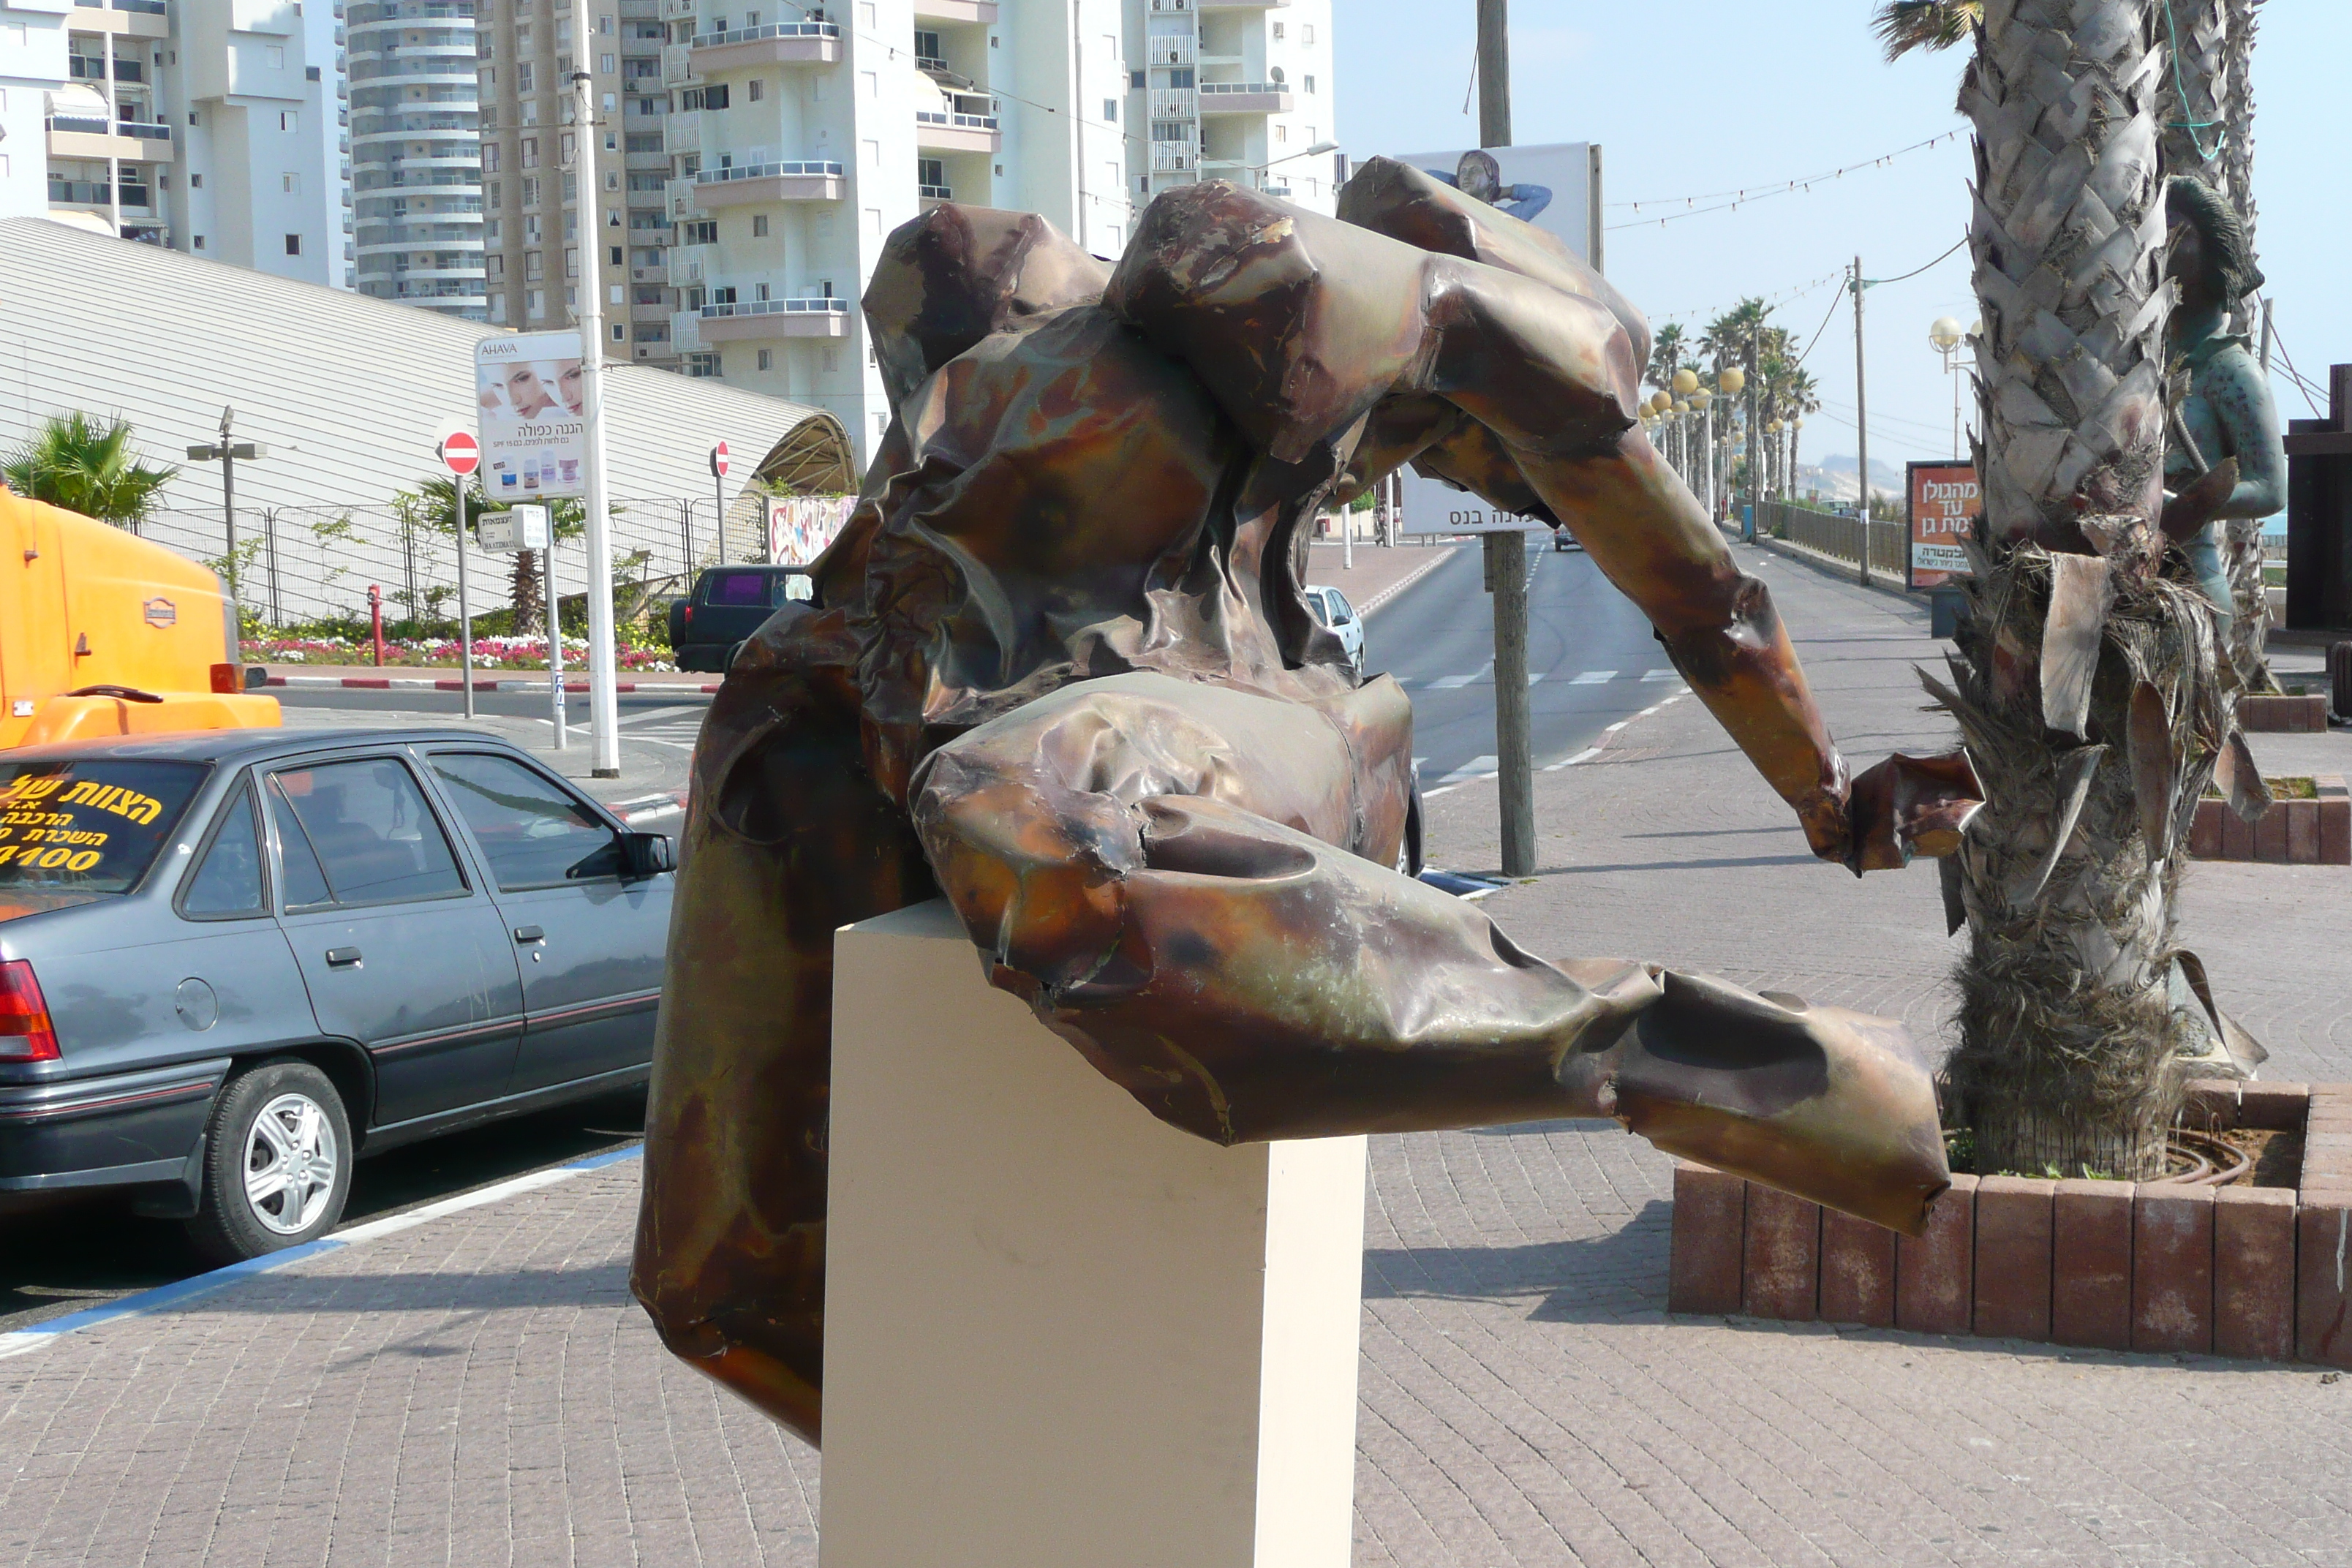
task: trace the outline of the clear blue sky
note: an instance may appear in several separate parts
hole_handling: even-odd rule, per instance
[[[1859,252],[1867,278],[1892,278],[1929,261],[1965,234],[1971,163],[1965,136],[1797,193],[1668,223],[1643,222],[1655,200],[1788,180],[1871,159],[1966,125],[1953,109],[1963,51],[1884,62],[1869,28],[1869,0],[1808,0],[1801,5],[1511,0],[1514,141],[1602,142],[1607,202],[1643,201],[1643,216],[1612,205],[1604,254],[1609,275],[1651,318],[1696,326],[1745,294],[1783,298],[1772,319],[1808,340],[1838,297],[1834,276]],[[2325,388],[2328,363],[2352,360],[2352,144],[2343,129],[2341,68],[2352,53],[2352,6],[2336,0],[2289,0],[2265,7],[2255,62],[2257,239],[2282,334],[2300,370]],[[1475,143],[1475,100],[1464,111],[1473,56],[1473,0],[1339,0],[1335,20],[1340,141],[1350,156]],[[1916,278],[1868,291],[1866,315],[1873,463],[1949,455],[1953,384],[1926,338],[1930,321],[1947,313],[1968,324],[1976,315],[1965,248]],[[1854,351],[1850,304],[1841,301],[1805,367],[1820,379],[1824,409],[1804,426],[1802,461],[1854,452]],[[2308,417],[2313,410],[2279,377],[2283,417]]]

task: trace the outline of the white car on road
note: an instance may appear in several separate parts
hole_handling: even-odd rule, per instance
[[[1307,605],[1318,622],[1335,632],[1360,675],[1363,670],[1365,659],[1364,634],[1361,618],[1341,592],[1334,587],[1309,585],[1305,590]]]

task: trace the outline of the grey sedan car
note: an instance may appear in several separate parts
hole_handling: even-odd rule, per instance
[[[338,1220],[357,1155],[644,1081],[647,1077],[674,878],[670,840],[627,826],[512,746],[468,731],[271,731],[134,737],[0,752],[0,1205],[92,1188],[122,1190],[143,1214],[184,1219],[200,1251],[226,1262],[312,1240]]]

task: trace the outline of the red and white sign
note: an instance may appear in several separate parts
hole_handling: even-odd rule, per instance
[[[715,478],[723,479],[729,470],[730,461],[729,447],[721,440],[711,448],[709,458],[710,470]]]
[[[475,437],[466,431],[454,431],[443,437],[437,447],[437,454],[449,471],[457,476],[470,475],[478,468],[480,459],[479,446]]]
[[[1971,464],[1913,461],[1906,465],[1908,479],[1909,553],[1906,586],[1916,590],[1935,587],[1956,576],[1969,575],[1969,561],[1960,541],[1972,535],[1983,502],[1978,475]]]

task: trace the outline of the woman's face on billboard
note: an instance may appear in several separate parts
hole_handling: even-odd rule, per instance
[[[505,387],[509,402],[518,416],[527,419],[534,418],[554,405],[555,400],[549,393],[534,367],[527,363],[513,365],[505,374]]]

